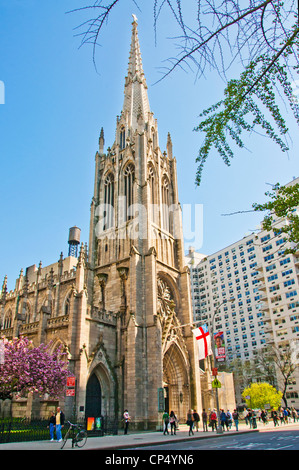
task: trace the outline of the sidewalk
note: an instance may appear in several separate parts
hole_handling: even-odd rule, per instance
[[[149,431],[139,432],[129,431],[128,436],[121,433],[115,436],[93,437],[88,439],[86,445],[81,449],[76,448],[72,449],[70,439],[62,450],[109,450],[126,449],[140,447],[145,447],[162,444],[169,442],[181,442],[185,441],[212,438],[218,438],[222,436],[231,436],[237,434],[272,430],[275,429],[290,429],[297,425],[299,430],[299,423],[291,423],[274,428],[274,426],[271,421],[269,424],[258,423],[257,429],[251,429],[245,423],[239,424],[239,432],[236,432],[234,425],[231,430],[220,434],[210,431],[206,432],[200,431],[198,432],[194,431],[194,436],[188,436],[188,426],[181,424],[179,430],[176,435],[165,435],[161,432],[147,432]],[[0,444],[0,450],[60,450],[61,443],[45,441],[37,441],[33,442],[27,442],[4,444]]]

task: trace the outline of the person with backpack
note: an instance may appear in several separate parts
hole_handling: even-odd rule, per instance
[[[199,414],[195,411],[197,410],[194,410],[193,415],[194,426],[196,429],[198,433],[199,430],[199,423],[200,419]]]
[[[164,436],[166,434],[169,434],[168,428],[169,422],[169,415],[167,411],[165,410],[163,415],[162,417],[164,425],[163,432]]]
[[[204,408],[202,414],[203,430],[204,432],[208,432],[208,416]]]
[[[228,410],[227,409],[226,418],[227,418],[226,422],[227,430],[230,429],[231,429],[232,425],[232,422],[233,420],[231,412]]]
[[[222,408],[220,415],[220,423],[224,432],[225,428],[226,425],[227,429],[228,430],[227,418],[226,414]]]
[[[233,418],[236,429],[237,432],[238,430],[239,418],[239,414],[236,409],[235,409],[232,415],[232,419]]]

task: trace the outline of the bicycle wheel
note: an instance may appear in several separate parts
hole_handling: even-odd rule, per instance
[[[78,432],[75,439],[76,445],[76,446],[80,448],[84,446],[87,440],[87,432],[86,430],[82,430]]]
[[[61,449],[63,449],[67,441],[69,434],[70,430],[68,430],[63,439],[62,446],[61,444]]]

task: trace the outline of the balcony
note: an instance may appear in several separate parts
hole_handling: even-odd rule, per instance
[[[69,321],[69,315],[65,315],[63,316],[53,317],[49,319],[48,320],[47,325],[47,329],[58,329],[68,327]]]
[[[261,311],[270,311],[270,308],[267,302],[263,302],[261,305]]]
[[[35,334],[38,332],[39,326],[39,321],[38,321],[36,322],[35,322],[23,324],[20,327],[19,333],[22,334],[26,335]]]

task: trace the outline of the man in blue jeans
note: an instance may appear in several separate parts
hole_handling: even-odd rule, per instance
[[[64,414],[61,410],[60,407],[57,407],[56,420],[56,436],[57,442],[61,442],[62,441],[62,437],[61,430],[63,428],[64,424]]]
[[[239,418],[239,414],[236,409],[235,409],[232,415],[236,428],[236,431],[238,431]]]

